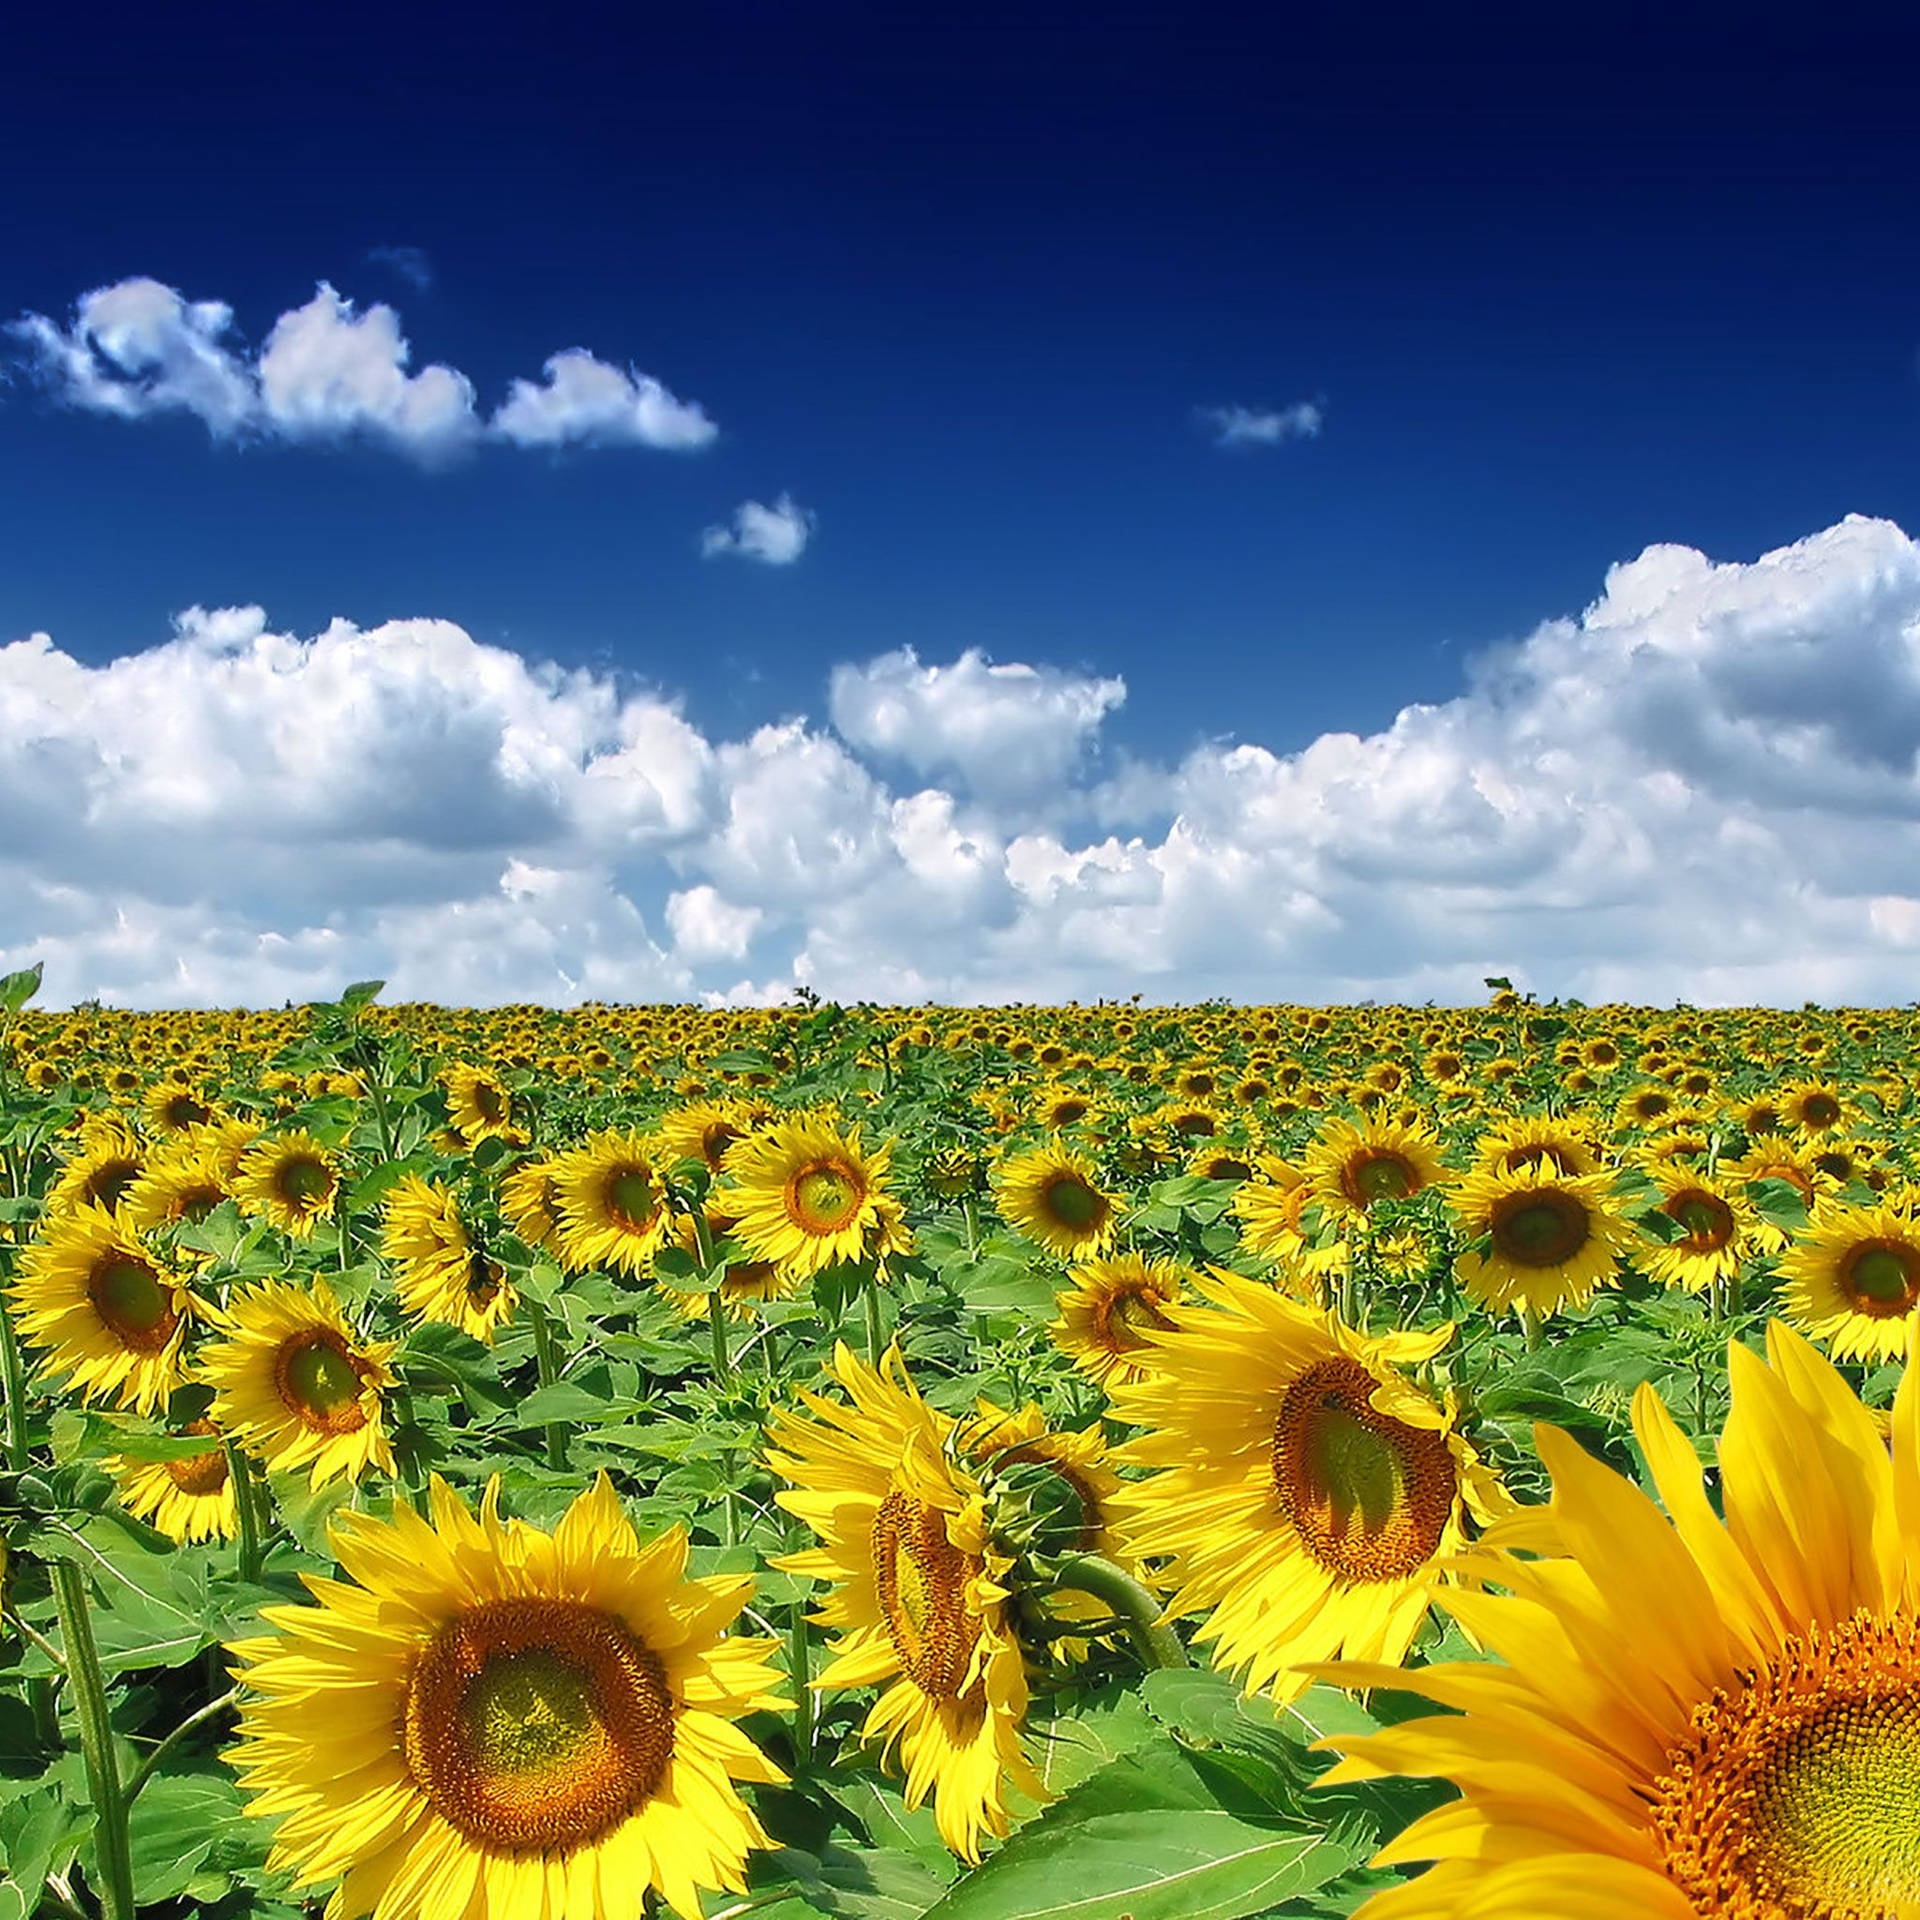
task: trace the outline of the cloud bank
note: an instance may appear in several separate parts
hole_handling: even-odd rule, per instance
[[[40,634],[0,649],[0,968],[45,959],[50,1002],[278,1004],[383,975],[393,996],[468,1002],[676,996],[740,1002],[780,998],[798,984],[847,998],[1477,999],[1485,972],[1584,999],[1906,1003],[1920,969],[1920,548],[1891,522],[1856,517],[1746,564],[1661,545],[1611,569],[1594,605],[1475,660],[1456,699],[1406,708],[1381,733],[1326,735],[1293,752],[1251,741],[1207,743],[1172,765],[1122,767],[1110,733],[1127,691],[1116,678],[968,653],[942,666],[904,649],[834,672],[823,723],[788,716],[733,740],[706,737],[668,689],[540,664],[431,619],[278,634],[259,609],[190,610],[161,643],[89,667]],[[175,383],[207,378],[191,353],[166,365]]]
[[[582,444],[697,450],[719,431],[697,403],[680,401],[653,377],[605,363],[583,349],[568,349],[547,359],[541,383],[518,378],[490,417],[482,415],[473,382],[454,368],[433,363],[411,372],[412,352],[394,308],[378,302],[362,311],[324,281],[305,305],[280,314],[257,354],[235,341],[233,310],[218,301],[193,302],[157,280],[135,277],[84,294],[67,324],[30,312],[9,329],[28,370],[54,399],[85,411],[131,420],[178,412],[199,419],[217,440],[253,437],[312,444],[363,438],[433,463],[489,439],[527,448]]]

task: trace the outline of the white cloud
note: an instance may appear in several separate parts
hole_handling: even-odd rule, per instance
[[[718,430],[698,404],[677,400],[659,381],[632,369],[621,371],[582,349],[569,349],[551,356],[544,366],[545,385],[516,378],[508,398],[492,416],[493,433],[523,447],[548,447],[571,443],[604,445],[633,444],[672,450],[695,449],[712,442]]]
[[[1124,681],[1017,663],[992,664],[979,649],[970,649],[951,665],[923,665],[910,645],[860,665],[840,664],[831,677],[829,708],[834,727],[857,750],[902,763],[921,777],[956,777],[971,791],[1003,798],[1040,799],[1070,782],[1108,713],[1120,707],[1127,693]]]
[[[544,385],[517,378],[490,421],[482,422],[472,381],[452,367],[433,363],[410,373],[411,351],[396,310],[382,302],[361,310],[324,281],[307,304],[279,315],[257,357],[232,341],[233,311],[218,301],[193,302],[156,280],[138,277],[87,293],[66,325],[30,312],[10,328],[29,370],[55,398],[79,409],[130,420],[179,411],[199,418],[216,438],[255,436],[308,444],[364,435],[432,463],[489,437],[520,447],[623,444],[682,450],[709,444],[718,430],[697,403],[679,400],[652,376],[614,367],[575,347],[546,360]],[[414,279],[421,265],[411,249],[375,250]]]
[[[815,515],[797,505],[788,494],[782,493],[772,507],[750,499],[736,508],[730,526],[712,526],[703,531],[700,551],[707,557],[732,553],[776,566],[792,564],[804,552],[813,531]]]
[[[1213,430],[1216,446],[1274,445],[1293,440],[1318,437],[1324,423],[1324,404],[1303,400],[1279,410],[1254,409],[1239,404],[1201,409],[1201,419]]]
[[[1890,522],[1854,518],[1746,564],[1658,546],[1611,570],[1595,605],[1476,661],[1455,700],[1406,708],[1378,734],[1327,734],[1296,751],[1227,740],[1135,776],[1165,812],[1152,831],[1093,829],[1118,681],[970,656],[939,666],[896,652],[835,675],[832,733],[791,718],[731,741],[704,736],[666,693],[534,663],[433,620],[277,634],[258,609],[192,610],[159,646],[88,666],[39,636],[0,649],[0,969],[45,959],[52,1003],[92,994],[134,1003],[276,1003],[382,975],[399,995],[474,1000],[690,996],[757,1005],[802,982],[832,997],[1474,999],[1487,972],[1584,999],[1910,1001],[1920,938],[1920,549]],[[1044,768],[1077,809],[993,777],[995,738]]]

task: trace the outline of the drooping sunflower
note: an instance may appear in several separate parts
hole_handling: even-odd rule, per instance
[[[331,1209],[340,1190],[341,1176],[337,1157],[309,1132],[299,1129],[261,1139],[245,1153],[232,1184],[233,1194],[243,1212],[264,1218],[291,1236],[306,1239]]]
[[[604,1129],[555,1162],[553,1190],[559,1248],[564,1262],[574,1269],[615,1268],[630,1275],[645,1274],[671,1223],[665,1189],[649,1142],[637,1133]]]
[[[1767,1361],[1736,1342],[1729,1354],[1733,1403],[1719,1451],[1726,1520],[1709,1501],[1695,1447],[1647,1385],[1633,1399],[1633,1426],[1665,1510],[1555,1428],[1536,1429],[1539,1453],[1552,1474],[1556,1557],[1525,1559],[1495,1535],[1438,1602],[1497,1658],[1402,1670],[1371,1663],[1334,1669],[1340,1684],[1412,1691],[1451,1711],[1324,1743],[1345,1754],[1327,1783],[1415,1775],[1452,1781],[1461,1796],[1416,1820],[1375,1857],[1379,1866],[1437,1861],[1410,1884],[1374,1895],[1355,1920],[1578,1916],[1583,1920],[1886,1920],[1920,1911],[1920,1833],[1912,1785],[1920,1752],[1920,1377],[1910,1370],[1895,1401],[1891,1447],[1835,1369],[1778,1322],[1769,1325]]]
[[[1739,1158],[1722,1161],[1717,1170],[1725,1182],[1738,1183],[1751,1199],[1757,1182],[1769,1178],[1782,1180],[1797,1190],[1805,1207],[1810,1210],[1817,1199],[1837,1192],[1840,1183],[1814,1165],[1813,1150],[1783,1138],[1760,1141]],[[1756,1245],[1763,1252],[1780,1252],[1793,1242],[1792,1231],[1759,1215],[1753,1230]]]
[[[1909,1353],[1920,1296],[1920,1223],[1906,1210],[1886,1203],[1856,1208],[1829,1202],[1816,1206],[1806,1229],[1780,1260],[1778,1270],[1784,1285],[1779,1303],[1785,1317],[1840,1359],[1896,1360]]]
[[[218,1154],[205,1146],[156,1153],[126,1190],[119,1214],[133,1230],[145,1232],[201,1220],[227,1197],[227,1182]]]
[[[980,1483],[951,1457],[946,1445],[954,1423],[926,1405],[909,1381],[896,1348],[874,1370],[840,1344],[832,1367],[851,1404],[802,1392],[810,1418],[782,1409],[770,1424],[768,1465],[792,1485],[775,1498],[817,1533],[823,1545],[779,1560],[782,1569],[833,1583],[814,1619],[835,1631],[834,1657],[815,1683],[821,1688],[884,1685],[861,1731],[902,1756],[907,1804],[918,1807],[931,1793],[941,1838],[964,1859],[977,1862],[983,1838],[1004,1836],[1011,1824],[1010,1789],[1041,1801],[1047,1794],[1022,1745],[1021,1730],[1030,1695],[1024,1660],[1007,1618],[1009,1594],[999,1579],[1012,1562],[989,1546]]]
[[[1237,1187],[1231,1203],[1232,1212],[1241,1223],[1242,1246],[1259,1257],[1277,1262],[1284,1279],[1319,1299],[1328,1276],[1342,1273],[1351,1261],[1351,1248],[1345,1240],[1334,1237],[1321,1246],[1308,1232],[1307,1209],[1316,1203],[1316,1192],[1300,1169],[1278,1156],[1264,1155],[1257,1161],[1257,1177]]]
[[[1141,1377],[1157,1361],[1158,1351],[1147,1337],[1148,1330],[1171,1330],[1167,1309],[1181,1299],[1196,1275],[1172,1260],[1152,1260],[1132,1252],[1093,1259],[1069,1269],[1072,1286],[1055,1297],[1060,1316],[1047,1328],[1053,1341],[1087,1377],[1108,1388]]]
[[[471,1146],[487,1138],[498,1138],[511,1144],[525,1144],[528,1135],[515,1123],[512,1092],[501,1077],[490,1068],[453,1063],[443,1069],[440,1078],[445,1090],[450,1123]]]
[[[1368,1120],[1358,1124],[1331,1118],[1303,1156],[1303,1172],[1319,1204],[1344,1226],[1358,1226],[1378,1201],[1407,1199],[1447,1177],[1439,1156],[1439,1141],[1429,1128],[1384,1120]]]
[[[49,1218],[92,1204],[114,1212],[144,1167],[145,1149],[137,1136],[125,1124],[110,1118],[92,1120],[81,1129],[76,1150],[48,1192],[44,1210]]]
[[[8,1294],[22,1338],[45,1354],[48,1365],[65,1374],[82,1400],[105,1400],[143,1414],[152,1413],[185,1378],[183,1345],[191,1324],[206,1311],[183,1280],[105,1206],[85,1203],[48,1222],[43,1237],[26,1248]]]
[[[1634,1228],[1611,1204],[1612,1177],[1606,1173],[1580,1177],[1561,1175],[1544,1162],[1503,1175],[1473,1173],[1459,1179],[1451,1198],[1468,1242],[1486,1238],[1485,1252],[1464,1251],[1456,1260],[1456,1278],[1476,1302],[1493,1311],[1521,1309],[1541,1319],[1565,1307],[1581,1305],[1614,1274],[1617,1256],[1634,1241]]]
[[[1069,1148],[1056,1136],[1049,1145],[1007,1157],[996,1168],[994,1183],[999,1210],[1007,1223],[1062,1260],[1083,1259],[1109,1246],[1117,1226],[1117,1203],[1098,1186],[1090,1160]]]
[[[1472,1155],[1476,1168],[1502,1174],[1545,1163],[1559,1173],[1579,1177],[1601,1172],[1604,1163],[1589,1123],[1582,1116],[1520,1116],[1497,1123],[1476,1142]]]
[[[836,1264],[885,1254],[907,1245],[901,1208],[885,1187],[891,1160],[890,1145],[864,1152],[858,1124],[843,1129],[825,1117],[800,1115],[761,1129],[736,1143],[724,1157],[725,1181],[715,1199],[734,1218],[733,1237],[752,1254],[801,1280]]]
[[[383,1200],[382,1251],[393,1267],[396,1293],[405,1310],[420,1317],[450,1324],[489,1345],[516,1309],[517,1295],[502,1265],[473,1240],[454,1193],[410,1173],[389,1190]]]
[[[767,1260],[734,1260],[722,1270],[717,1291],[721,1294],[723,1310],[731,1320],[750,1322],[759,1318],[759,1309],[768,1301],[792,1297],[803,1283],[799,1276]],[[711,1310],[711,1290],[702,1290],[692,1282],[668,1285],[663,1281],[662,1288],[679,1317],[688,1321],[707,1319]],[[700,1254],[699,1236],[691,1214],[676,1214],[669,1234],[674,1244],[697,1261]],[[732,1235],[737,1224],[731,1215],[708,1203],[704,1211],[709,1246],[717,1247]]]
[[[773,1116],[765,1108],[737,1099],[706,1099],[692,1101],[664,1115],[658,1127],[663,1159],[670,1164],[682,1161],[699,1161],[715,1174],[721,1170],[727,1150]]]
[[[1507,1509],[1505,1492],[1459,1431],[1456,1414],[1410,1383],[1401,1371],[1430,1359],[1450,1340],[1453,1328],[1372,1336],[1218,1268],[1201,1284],[1208,1303],[1168,1309],[1176,1331],[1155,1336],[1161,1350],[1154,1371],[1114,1392],[1117,1411],[1148,1431],[1116,1450],[1117,1460],[1159,1470],[1122,1491],[1114,1505],[1137,1552],[1171,1556],[1169,1613],[1210,1615],[1196,1637],[1212,1644],[1214,1665],[1240,1675],[1243,1687],[1285,1702],[1309,1684],[1297,1667],[1343,1648],[1353,1657],[1398,1662],[1425,1618],[1439,1563],[1464,1546],[1470,1521],[1484,1525]]]
[[[235,1538],[240,1533],[235,1491],[215,1424],[202,1418],[181,1429],[181,1436],[212,1436],[212,1445],[204,1452],[162,1460],[109,1456],[104,1464],[117,1481],[120,1501],[127,1511],[179,1542]]]
[[[387,1364],[396,1343],[365,1342],[356,1335],[324,1279],[307,1286],[271,1281],[233,1295],[225,1310],[227,1336],[210,1344],[201,1359],[200,1375],[215,1391],[209,1418],[273,1471],[307,1470],[314,1490],[339,1477],[357,1481],[372,1466],[391,1475],[395,1463],[385,1423],[384,1392],[399,1383]]]
[[[1748,1252],[1755,1249],[1754,1231],[1759,1217],[1741,1189],[1694,1169],[1671,1165],[1655,1169],[1653,1177],[1662,1194],[1660,1210],[1679,1223],[1686,1232],[1665,1243],[1650,1243],[1634,1251],[1637,1264],[1652,1279],[1696,1293],[1736,1277]]]
[[[489,1481],[478,1517],[436,1476],[431,1484],[431,1524],[398,1502],[389,1521],[350,1511],[329,1527],[330,1546],[349,1580],[308,1579],[317,1605],[262,1610],[273,1632],[232,1646],[249,1693],[232,1759],[259,1812],[283,1816],[270,1857],[301,1889],[340,1881],[328,1911],[342,1920],[449,1920],[468,1915],[627,1920],[651,1886],[686,1920],[699,1920],[701,1888],[742,1892],[748,1851],[771,1844],[734,1783],[778,1784],[785,1778],[733,1723],[752,1711],[783,1707],[768,1641],[726,1636],[752,1590],[752,1576],[686,1577],[687,1537],[679,1528],[642,1545],[603,1473],[549,1533],[499,1517],[499,1478]]]
[[[502,1177],[498,1194],[500,1210],[516,1234],[530,1245],[557,1254],[559,1250],[556,1185],[559,1162],[553,1159],[537,1159],[524,1162]]]

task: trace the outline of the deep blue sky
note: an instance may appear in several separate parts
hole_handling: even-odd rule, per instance
[[[714,415],[723,437],[705,453],[484,451],[445,473],[373,449],[217,445],[190,419],[125,424],[60,410],[19,380],[0,392],[0,640],[41,628],[89,661],[151,642],[185,605],[259,601],[282,628],[435,613],[536,656],[616,662],[676,690],[713,732],[823,704],[829,666],[903,644],[1123,672],[1133,695],[1113,735],[1159,755],[1227,730],[1282,749],[1456,690],[1462,653],[1593,599],[1609,563],[1665,540],[1744,560],[1859,511],[1920,527],[1920,150],[1907,53],[1863,16],[1830,9],[1778,31],[1738,10],[1676,22],[1668,7],[1359,16],[1354,24],[1212,9],[731,7],[534,17],[416,9],[52,14],[10,22],[0,90],[8,153],[0,312],[66,314],[82,291],[140,273],[230,305],[251,344],[320,280],[399,306],[416,358],[464,369],[486,402],[566,345],[639,366]],[[788,569],[697,557],[699,528],[785,488],[819,516],[816,543]],[[1325,403],[1320,439],[1265,449],[1219,450],[1193,421],[1198,405]],[[434,272],[425,292],[368,255],[384,245],[422,248]]]

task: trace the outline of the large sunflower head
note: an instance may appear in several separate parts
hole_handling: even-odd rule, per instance
[[[752,1590],[751,1576],[686,1577],[687,1537],[679,1528],[642,1545],[603,1473],[549,1534],[498,1515],[499,1479],[489,1482],[478,1517],[436,1476],[430,1522],[398,1503],[389,1521],[349,1512],[329,1532],[347,1581],[310,1581],[317,1605],[264,1610],[273,1632],[232,1647],[249,1691],[233,1761],[261,1808],[282,1815],[271,1858],[303,1888],[339,1881],[333,1911],[409,1920],[474,1912],[610,1920],[635,1913],[641,1890],[652,1887],[686,1920],[699,1920],[701,1888],[743,1892],[747,1852],[770,1843],[735,1782],[779,1783],[784,1777],[733,1724],[748,1712],[784,1706],[766,1641],[726,1637]]]
[[[1086,1258],[1110,1245],[1117,1226],[1118,1204],[1099,1187],[1091,1161],[1056,1138],[1049,1145],[1007,1157],[999,1163],[994,1181],[999,1209],[1006,1222],[1060,1259]]]
[[[409,1174],[389,1190],[383,1201],[382,1251],[394,1269],[396,1292],[404,1309],[418,1317],[448,1323],[490,1346],[500,1327],[511,1319],[518,1299],[504,1268],[475,1241],[462,1217],[455,1193]]]
[[[892,1149],[863,1150],[859,1126],[841,1127],[827,1117],[802,1115],[762,1128],[730,1147],[724,1160],[726,1180],[716,1199],[734,1219],[733,1237],[752,1254],[801,1279],[835,1265],[891,1251],[903,1236],[898,1205],[886,1189]]]
[[[1327,1784],[1399,1774],[1449,1779],[1459,1796],[1418,1819],[1375,1858],[1379,1866],[1438,1860],[1413,1884],[1376,1895],[1358,1917],[1521,1915],[1645,1916],[1647,1920],[1889,1920],[1920,1908],[1920,1616],[1920,1377],[1909,1371],[1894,1406],[1891,1445],[1834,1368],[1778,1322],[1772,1324],[1766,1361],[1737,1343],[1729,1353],[1733,1404],[1718,1451],[1725,1520],[1708,1497],[1695,1447],[1647,1385],[1632,1403],[1636,1437],[1666,1511],[1555,1428],[1536,1430],[1554,1492],[1546,1523],[1558,1554],[1521,1557],[1546,1545],[1537,1517],[1509,1544],[1496,1534],[1439,1603],[1495,1658],[1401,1671],[1370,1661],[1334,1671],[1341,1683],[1420,1693],[1449,1711],[1330,1743],[1346,1754]]]
[[[185,1378],[183,1344],[196,1315],[204,1311],[183,1280],[128,1227],[102,1205],[84,1204],[49,1222],[43,1238],[26,1248],[8,1294],[22,1337],[43,1352],[49,1366],[68,1375],[82,1400],[105,1400],[144,1414],[153,1412]]]
[[[1458,1428],[1455,1414],[1408,1380],[1402,1371],[1430,1359],[1451,1337],[1452,1329],[1370,1337],[1240,1276],[1217,1269],[1203,1285],[1207,1304],[1169,1308],[1176,1331],[1156,1337],[1161,1349],[1154,1371],[1114,1392],[1119,1415],[1147,1430],[1117,1451],[1118,1460],[1159,1470],[1120,1494],[1115,1506],[1138,1553],[1169,1556],[1170,1613],[1209,1613],[1198,1639],[1212,1642],[1215,1665],[1242,1674],[1246,1688],[1285,1702],[1309,1684],[1299,1664],[1327,1659],[1337,1647],[1397,1662],[1424,1620],[1438,1565],[1465,1543],[1469,1521],[1486,1522],[1505,1508],[1505,1495]]]
[[[908,1804],[919,1806],[931,1792],[942,1839],[964,1859],[978,1860],[982,1838],[1004,1836],[1010,1825],[1009,1788],[1041,1800],[1046,1793],[1022,1746],[1020,1729],[1030,1697],[1023,1656],[1007,1620],[1008,1591],[997,1578],[1010,1562],[989,1546],[981,1486],[948,1446],[954,1423],[928,1406],[912,1386],[896,1349],[874,1370],[841,1345],[832,1366],[849,1404],[804,1392],[806,1416],[781,1410],[770,1425],[768,1465],[791,1485],[775,1498],[814,1530],[822,1545],[777,1562],[786,1570],[832,1583],[816,1620],[835,1631],[834,1658],[817,1683],[824,1687],[884,1686],[862,1732],[901,1752]]]
[[[185,1080],[169,1078],[156,1083],[145,1096],[143,1105],[150,1131],[159,1135],[175,1135],[217,1121],[219,1108],[200,1088]]]
[[[1475,1173],[1463,1177],[1453,1190],[1453,1203],[1468,1241],[1485,1241],[1484,1250],[1462,1252],[1456,1263],[1456,1277],[1469,1296],[1492,1311],[1522,1309],[1539,1317],[1583,1303],[1614,1274],[1617,1255],[1634,1240],[1634,1228],[1611,1204],[1611,1175],[1567,1176],[1542,1164],[1505,1174]]]
[[[1907,1210],[1886,1204],[1858,1208],[1829,1203],[1817,1207],[1805,1231],[1779,1262],[1782,1313],[1798,1327],[1823,1343],[1838,1359],[1883,1360],[1904,1358],[1909,1352],[1920,1295],[1920,1222]]]
[[[243,1211],[266,1219],[292,1237],[307,1238],[332,1208],[341,1187],[340,1165],[335,1155],[308,1131],[297,1129],[260,1140],[245,1153],[233,1182],[233,1193]]]
[[[1053,1341],[1088,1377],[1108,1387],[1138,1378],[1151,1368],[1159,1355],[1148,1334],[1173,1328],[1166,1309],[1179,1300],[1194,1277],[1190,1270],[1170,1260],[1151,1260],[1136,1253],[1121,1253],[1083,1262],[1070,1270],[1071,1288],[1057,1295],[1058,1318],[1048,1328]]]
[[[1443,1179],[1446,1171],[1438,1155],[1439,1141],[1430,1129],[1389,1120],[1367,1120],[1358,1124],[1334,1118],[1326,1123],[1304,1157],[1303,1172],[1319,1203],[1337,1219],[1358,1223],[1379,1202],[1404,1200]]]
[[[607,1130],[593,1134],[582,1145],[561,1156],[554,1167],[553,1190],[559,1248],[564,1261],[574,1269],[611,1268],[636,1276],[646,1272],[671,1223],[666,1192],[650,1143],[636,1132]]]
[[[200,1375],[215,1390],[210,1418],[275,1472],[307,1469],[314,1489],[338,1478],[356,1480],[373,1467],[392,1474],[395,1463],[385,1423],[384,1392],[399,1383],[388,1366],[395,1344],[363,1341],[354,1331],[326,1283],[316,1278],[310,1287],[272,1281],[234,1295],[225,1309],[226,1336],[210,1345],[202,1358]]]

